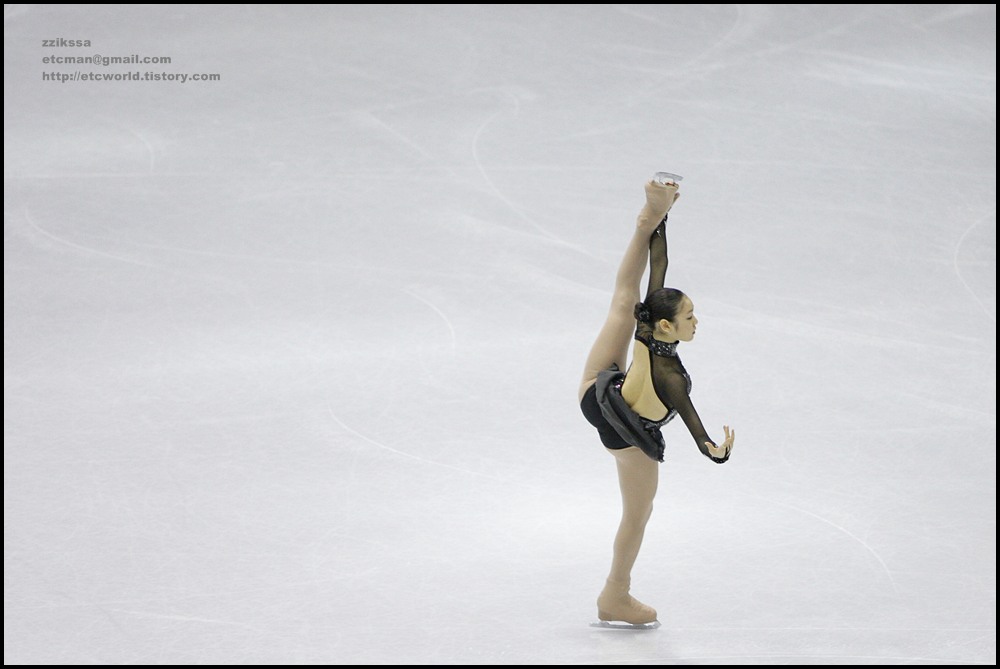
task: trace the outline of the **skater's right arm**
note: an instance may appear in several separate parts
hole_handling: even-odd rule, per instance
[[[646,295],[646,299],[655,291],[664,287],[665,279],[668,263],[666,232],[667,214],[663,218],[649,239],[649,274]]]
[[[649,252],[649,273],[646,297],[656,290],[663,287],[668,264],[666,232],[666,224],[669,211],[675,201],[679,198],[678,185],[674,182],[662,184],[654,180],[647,183],[646,189],[647,195],[647,209],[662,213],[658,218],[656,225],[650,233],[648,248]]]

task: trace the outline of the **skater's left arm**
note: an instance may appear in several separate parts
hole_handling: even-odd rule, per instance
[[[671,374],[657,383],[655,387],[662,402],[667,406],[673,407],[681,417],[694,440],[700,452],[717,463],[723,463],[727,461],[731,453],[735,437],[735,430],[731,430],[728,425],[724,426],[725,439],[721,444],[717,444],[710,438],[688,393],[687,379],[679,374]]]

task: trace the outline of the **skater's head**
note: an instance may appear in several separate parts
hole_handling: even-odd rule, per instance
[[[689,341],[693,339],[698,321],[694,314],[693,302],[682,291],[672,288],[661,288],[648,295],[645,302],[640,302],[635,305],[634,315],[637,321],[648,324],[653,330],[654,337],[666,342]]]

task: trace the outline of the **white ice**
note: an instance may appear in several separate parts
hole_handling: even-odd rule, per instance
[[[4,5],[4,664],[76,663],[573,664],[994,664],[996,660],[996,5],[162,5]],[[643,199],[643,182],[659,169],[685,176],[672,218],[669,282],[693,297],[700,319],[697,341],[679,349],[694,382],[693,400],[715,436],[729,423],[738,433],[732,460],[721,468],[701,456],[680,421],[664,428],[668,446],[655,509],[633,577],[633,593],[659,610],[662,628],[640,633],[592,628],[620,508],[614,465],[575,403],[582,363],[607,311],[615,270]],[[218,74],[215,81],[51,81],[45,74]],[[73,65],[43,57],[170,56],[170,64]],[[90,40],[90,47],[42,46],[57,39]]]

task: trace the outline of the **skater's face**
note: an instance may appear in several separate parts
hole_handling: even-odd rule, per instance
[[[694,313],[694,306],[689,297],[683,296],[679,310],[673,321],[663,319],[658,323],[661,333],[667,341],[679,341],[690,342],[695,336],[698,320]]]

